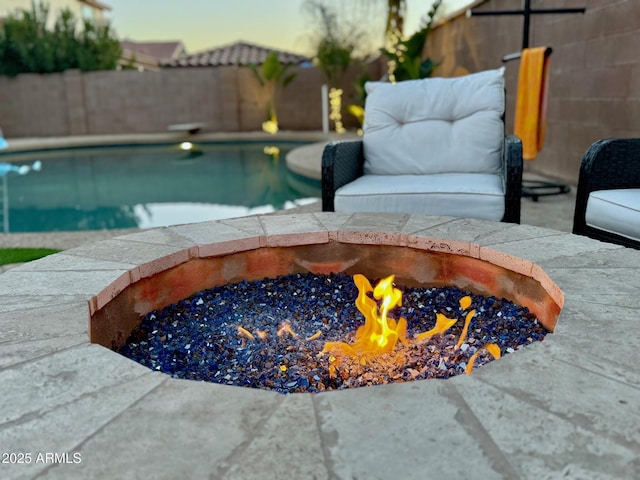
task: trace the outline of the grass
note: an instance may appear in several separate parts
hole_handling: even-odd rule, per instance
[[[34,260],[59,252],[59,250],[46,248],[2,248],[0,251],[0,265],[3,265],[15,263],[21,263]]]

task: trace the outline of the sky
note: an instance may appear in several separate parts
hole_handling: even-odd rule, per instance
[[[306,54],[310,54],[310,29],[313,23],[304,12],[302,6],[304,0],[147,0],[101,0],[112,8],[109,17],[118,37],[139,41],[155,41],[182,40],[188,52],[197,52],[242,40],[270,47]],[[418,29],[421,19],[429,9],[433,0],[407,0],[408,15],[405,21],[405,34],[409,34]],[[381,40],[384,26],[384,1],[359,0],[361,4],[365,2],[381,4],[382,15],[375,15],[375,10],[368,15],[369,31],[380,31]],[[460,4],[470,3],[470,0],[443,0],[449,9]],[[337,6],[346,1],[336,0]],[[353,3],[357,0],[346,0]]]

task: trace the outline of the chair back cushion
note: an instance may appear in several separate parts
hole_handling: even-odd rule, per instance
[[[445,173],[497,173],[500,169],[504,135],[503,115],[505,110],[504,67],[455,78],[432,78],[404,81],[393,84],[385,82],[367,82],[365,86],[368,95],[366,101],[363,143],[365,159],[364,174],[395,175]]]

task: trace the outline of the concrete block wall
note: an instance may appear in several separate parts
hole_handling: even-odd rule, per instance
[[[0,77],[0,126],[7,138],[99,134],[147,133],[164,132],[170,124],[198,122],[205,123],[207,131],[231,132],[236,131],[259,131],[266,118],[268,97],[248,67],[230,67],[169,69],[157,72],[145,71],[107,71],[83,73],[76,71],[45,75],[30,74],[20,75],[14,78]],[[322,130],[321,85],[327,82],[323,72],[317,68],[292,67],[289,71],[297,74],[295,79],[280,93],[277,108],[280,128],[284,130]],[[358,122],[346,112],[346,105],[357,102],[354,85],[363,72],[362,67],[354,66],[346,74],[342,82],[344,93],[343,121],[347,128],[358,128]],[[379,79],[383,72],[381,64],[374,63],[369,66],[370,79]]]
[[[222,110],[224,106],[219,100],[221,93],[217,87],[220,81],[220,73],[212,69],[199,69],[187,71],[177,70],[158,72],[119,71],[105,72],[92,72],[84,75],[89,128],[91,134],[165,132],[168,126],[175,123],[202,122],[214,131],[224,129]]]
[[[636,0],[533,0],[533,7],[539,9],[586,7],[586,14],[540,15],[534,17],[531,24],[530,46],[552,46],[547,136],[543,150],[535,161],[526,162],[526,169],[552,176],[569,183],[577,182],[580,162],[587,148],[598,139],[610,137],[640,137],[640,22],[640,3]],[[433,29],[424,53],[443,63],[435,74],[439,76],[453,76],[502,66],[502,55],[519,51],[522,45],[522,16],[467,17],[460,15]],[[507,131],[512,133],[519,61],[505,63],[507,70]],[[522,9],[522,0],[488,0],[475,7],[480,10]]]
[[[25,74],[14,78],[0,77],[0,126],[7,138],[99,134],[145,133],[164,132],[170,124],[198,122],[205,123],[207,131],[258,131],[266,117],[267,96],[249,68],[231,66],[211,68],[168,69],[157,72],[119,71],[84,72],[74,71],[45,75]],[[290,70],[298,75],[281,94],[277,105],[281,130],[320,130],[322,126],[320,86],[326,82],[323,73],[317,68],[296,68]],[[353,102],[353,85],[360,71],[355,67],[345,78],[345,104]],[[345,114],[346,126],[355,127],[356,123]]]
[[[0,127],[6,137],[43,136],[51,136],[68,135],[70,131],[69,121],[70,117],[67,105],[67,97],[68,91],[64,76],[60,74],[47,75],[25,74],[15,78],[11,78],[0,76]]]
[[[84,83],[81,73],[76,70],[64,71],[62,76],[64,81],[65,95],[67,103],[67,109],[69,128],[75,134],[81,135],[88,133],[87,124],[87,111],[85,101]]]

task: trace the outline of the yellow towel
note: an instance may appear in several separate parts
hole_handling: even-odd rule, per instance
[[[545,56],[546,47],[523,49],[520,63],[514,127],[514,134],[522,140],[523,146],[523,158],[527,160],[534,160],[544,144],[546,130],[547,98],[549,56]]]

